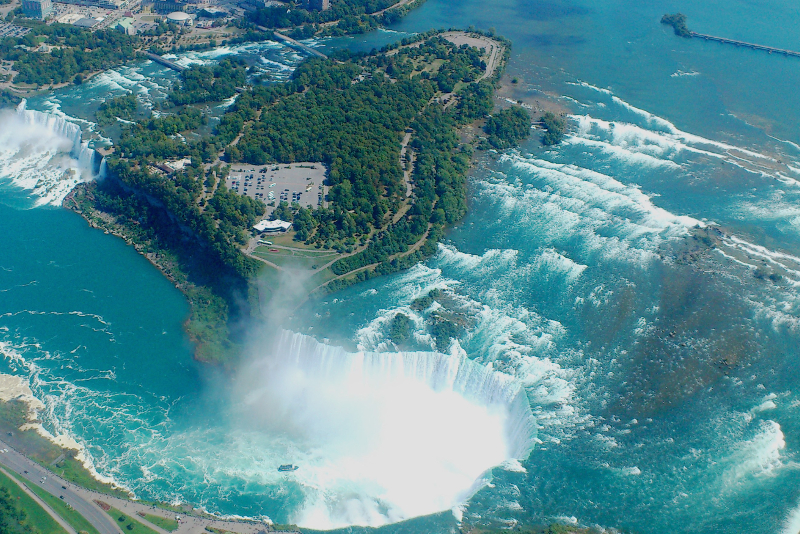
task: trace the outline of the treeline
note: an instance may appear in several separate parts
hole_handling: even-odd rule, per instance
[[[4,89],[0,90],[0,109],[5,108],[15,108],[18,106],[22,99],[11,91]]]
[[[263,215],[265,207],[262,203],[243,196],[228,193],[223,184],[218,187],[206,210],[201,210],[198,203],[206,177],[202,164],[192,164],[183,171],[167,176],[151,171],[146,167],[127,160],[111,159],[108,163],[109,175],[114,179],[160,203],[176,220],[197,238],[200,245],[208,247],[222,263],[244,278],[256,273],[257,263],[240,252],[239,247],[246,242],[247,234],[257,218]]]
[[[294,81],[304,87],[306,91],[289,95],[263,111],[261,119],[246,131],[236,146],[228,148],[227,155],[231,160],[259,164],[270,162],[288,163],[300,161],[321,161],[327,165],[331,207],[317,214],[319,230],[310,241],[325,244],[332,240],[350,240],[349,245],[355,245],[353,239],[381,226],[388,211],[397,206],[404,196],[403,172],[399,164],[401,140],[404,130],[435,93],[431,84],[405,79],[391,81],[382,76],[364,73],[362,67],[353,63],[340,64],[332,60],[313,59],[304,63],[294,74]],[[364,78],[353,83],[360,73]]]
[[[212,66],[199,66],[195,65],[188,69],[181,71],[179,85],[170,93],[169,98],[175,105],[182,106],[182,105],[222,101],[234,95],[237,87],[243,87],[246,83],[247,68],[243,62],[225,59]]]
[[[20,505],[18,500],[14,498],[6,487],[0,487],[0,532],[10,534],[42,534],[39,530],[32,525],[24,508]]]
[[[319,24],[349,18],[358,17],[362,15],[369,15],[394,5],[399,0],[338,0],[332,3],[330,9],[323,11],[307,10],[301,7],[292,7],[278,6],[263,8],[251,13],[247,16],[251,22],[269,28],[279,29],[286,28],[292,28],[306,24]]]
[[[498,149],[504,149],[515,145],[521,140],[526,138],[530,135],[531,123],[531,118],[527,110],[519,106],[515,106],[500,111],[487,118],[484,126],[484,130],[489,136],[489,143],[494,147]]]
[[[563,139],[565,134],[566,124],[564,120],[550,112],[545,112],[542,117],[540,122],[545,129],[545,133],[542,137],[542,145],[549,146],[559,144]]]
[[[96,113],[96,117],[98,125],[107,125],[115,123],[118,118],[127,121],[133,121],[137,109],[138,101],[133,93],[128,94],[110,99],[103,102]]]
[[[81,81],[84,74],[107,69],[120,65],[135,57],[135,49],[139,42],[138,37],[126,35],[116,30],[99,30],[95,32],[62,24],[36,25],[27,35],[17,38],[5,38],[0,41],[0,58],[14,62],[14,69],[18,72],[13,81],[19,83],[42,85]],[[42,43],[55,47],[47,52],[28,50]]]
[[[686,38],[691,38],[692,34],[686,24],[687,16],[681,13],[674,14],[666,14],[661,18],[661,23],[672,26],[676,35]]]

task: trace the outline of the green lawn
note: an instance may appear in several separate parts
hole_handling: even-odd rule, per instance
[[[158,515],[148,514],[144,514],[143,516],[146,520],[154,525],[163,529],[167,531],[171,532],[175,530],[180,526],[177,520],[163,517]]]
[[[33,484],[27,484],[25,485],[52,509],[78,532],[84,532],[90,534],[100,534],[82,515],[70,507],[58,497],[52,495],[43,489]]]
[[[146,526],[142,523],[112,507],[107,512],[117,523],[120,529],[124,532],[129,532],[132,534],[158,534],[156,531]]]
[[[13,502],[16,502],[17,506],[24,511],[27,517],[27,523],[37,531],[43,534],[68,534],[45,510],[28,495],[10,478],[0,471],[0,486],[7,489]]]

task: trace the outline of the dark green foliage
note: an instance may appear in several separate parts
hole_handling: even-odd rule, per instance
[[[692,34],[686,24],[687,17],[681,13],[674,14],[666,14],[661,18],[661,23],[672,26],[676,35],[686,38],[691,38]]]
[[[18,96],[10,91],[4,89],[0,91],[0,109],[5,108],[14,108],[20,104],[22,98]]]
[[[260,9],[248,15],[250,21],[259,25],[275,29],[295,27],[305,24],[328,22],[367,15],[394,5],[397,0],[338,0],[332,3],[331,8],[325,11],[310,11],[297,7],[287,8],[283,6],[271,7]]]
[[[546,130],[542,138],[542,144],[546,146],[556,145],[562,141],[565,133],[566,124],[565,124],[564,120],[556,116],[553,113],[547,112],[542,115],[541,124]]]
[[[194,65],[180,73],[180,85],[168,96],[175,105],[181,105],[222,101],[236,94],[236,88],[244,86],[246,82],[246,67],[241,63],[226,59],[212,66],[202,66]]]
[[[391,319],[389,335],[392,341],[397,344],[401,344],[409,338],[413,324],[411,320],[406,314],[398,313]]]
[[[131,92],[125,95],[107,100],[101,104],[96,114],[98,124],[103,125],[113,124],[118,118],[129,121],[133,120],[137,107],[137,99]]]
[[[450,320],[438,316],[434,316],[434,321],[431,327],[431,332],[436,341],[436,346],[438,351],[446,350],[449,346],[453,338],[457,338],[461,331],[460,327]]]
[[[112,68],[135,58],[135,48],[140,40],[135,36],[129,36],[114,30],[99,30],[94,32],[62,24],[36,25],[31,32],[20,38],[7,38],[0,40],[0,58],[14,61],[14,69],[19,72],[14,79],[14,83],[23,83],[40,85],[82,81],[84,74]],[[33,52],[17,46],[36,47],[42,36],[48,45],[58,46],[49,52]]]
[[[467,123],[477,119],[482,118],[491,112],[493,103],[492,98],[494,88],[489,81],[484,80],[480,82],[466,85],[462,90],[458,92],[459,100],[455,106],[453,112],[459,124]]]
[[[507,148],[515,145],[518,141],[527,137],[530,135],[531,118],[528,112],[523,107],[515,106],[511,108],[502,110],[489,117],[484,126],[484,130],[489,136],[489,143],[496,148],[501,149]]]
[[[10,492],[4,487],[0,487],[0,533],[7,534],[39,534],[39,531],[32,527],[28,522],[27,514],[17,504],[12,498]]]
[[[239,247],[254,218],[264,213],[264,207],[262,203],[237,195],[227,194],[221,184],[209,205],[211,209],[201,211],[197,203],[204,179],[202,167],[190,167],[182,172],[169,177],[158,175],[145,168],[133,166],[129,161],[112,159],[108,164],[110,176],[127,186],[148,196],[157,201],[199,241],[198,245],[208,247],[221,263],[243,277],[247,277],[255,273],[257,266],[256,262],[240,252]]]
[[[228,151],[229,158],[256,164],[271,162],[323,161],[328,168],[331,208],[317,211],[315,217],[320,225],[315,241],[339,240],[369,233],[373,228],[380,227],[391,204],[396,203],[403,193],[402,170],[399,165],[400,139],[404,130],[434,93],[430,84],[404,80],[393,83],[378,76],[355,83],[351,83],[362,70],[357,64],[313,59],[306,62],[294,73],[294,82],[306,92],[288,95],[264,111],[259,122],[246,132],[234,149]]]

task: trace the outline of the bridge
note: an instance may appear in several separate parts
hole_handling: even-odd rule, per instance
[[[326,55],[293,39],[276,31],[272,31],[265,27],[261,26],[257,26],[258,30],[270,33],[271,31],[275,38],[286,43],[290,46],[297,48],[315,56],[327,59]]]
[[[185,67],[176,63],[166,59],[161,56],[154,54],[150,52],[144,52],[144,55],[149,59],[153,61],[161,64],[169,68],[180,72],[181,71],[186,70],[187,67]]]
[[[763,45],[755,44],[742,41],[698,33],[692,31],[690,33],[693,38],[697,38],[724,43],[747,48],[766,51],[769,53],[775,53],[787,56],[800,57],[800,52],[776,48]]]

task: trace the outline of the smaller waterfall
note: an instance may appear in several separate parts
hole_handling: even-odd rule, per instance
[[[0,114],[0,178],[8,179],[13,185],[32,192],[36,198],[35,205],[49,204],[58,205],[77,184],[98,177],[98,166],[103,166],[95,150],[82,140],[82,134],[79,126],[63,117],[26,108],[24,99],[14,112]]]

